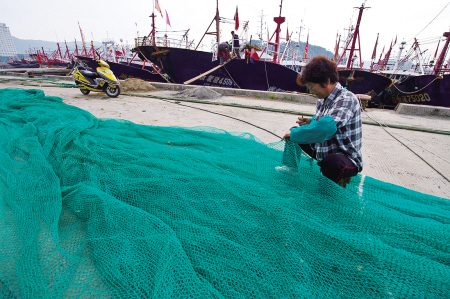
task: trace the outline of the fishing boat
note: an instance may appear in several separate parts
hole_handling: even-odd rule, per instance
[[[114,62],[110,60],[107,60],[111,70],[116,76],[118,79],[123,80],[130,78],[135,78],[150,82],[170,82],[168,77],[163,74],[158,73],[157,70],[150,67],[137,64],[126,64]],[[81,56],[75,56],[80,60],[87,64],[90,68],[95,69],[97,68],[98,64],[94,58]]]
[[[15,59],[12,58],[11,57],[7,63],[8,67],[13,68],[37,68],[40,66],[39,63],[32,57],[30,55],[28,59],[23,56],[19,59],[18,55],[13,58]]]
[[[415,104],[435,106],[450,107],[450,71],[449,62],[444,66],[445,56],[446,56],[450,41],[450,32],[446,32],[442,35],[447,38],[444,46],[435,65],[430,74],[418,74],[405,77],[394,84],[390,89],[392,95],[391,102],[395,105],[399,103],[410,103]]]
[[[157,46],[155,42],[154,16],[153,21],[152,32],[148,37],[138,40],[139,45],[134,49],[138,54],[141,59],[154,63],[164,71],[176,83],[209,86],[283,92],[285,91],[296,92],[306,92],[306,88],[296,84],[297,72],[279,63],[280,54],[277,50],[280,43],[280,25],[284,22],[285,18],[281,16],[281,5],[280,8],[280,16],[273,19],[277,24],[277,28],[274,34],[275,37],[273,61],[265,61],[253,59],[251,62],[245,59],[234,58],[222,65],[219,65],[219,60],[217,56],[217,46],[220,42],[219,13],[217,2],[216,14],[210,26],[215,20],[216,26],[216,41],[215,48],[210,52],[202,51],[195,49],[190,49],[162,46]]]
[[[17,68],[39,68],[39,63],[34,61],[17,60],[13,60],[6,63],[10,66],[8,67]]]
[[[356,25],[352,28],[346,41],[344,50],[337,60],[339,79],[340,84],[349,90],[356,94],[365,94],[370,95],[373,99],[376,97],[392,84],[392,80],[384,75],[369,71],[363,69],[363,64],[361,58],[360,35],[359,31],[363,12],[366,8],[364,2],[359,8],[359,13]],[[354,68],[354,63],[357,58],[359,58],[359,68]],[[340,64],[345,61],[346,59],[346,64]],[[356,42],[358,42],[358,46],[356,49]],[[347,57],[347,52],[349,53]]]
[[[81,26],[79,26],[81,36],[83,45],[83,49],[79,52],[78,47],[75,40],[75,48],[74,57],[84,63],[90,68],[95,70],[98,66],[97,60],[101,59],[105,61],[109,64],[111,70],[118,79],[124,80],[130,78],[135,78],[150,82],[170,82],[166,75],[149,62],[146,66],[146,61],[138,61],[135,54],[128,60],[127,52],[123,46],[118,46],[112,38],[107,38],[102,41],[102,46],[98,48],[94,47],[93,41],[91,41],[91,46],[88,52],[83,32],[82,31]],[[128,50],[128,55],[132,53]]]

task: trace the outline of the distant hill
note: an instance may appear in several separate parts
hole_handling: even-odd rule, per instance
[[[41,50],[43,47],[46,52],[48,51],[51,52],[57,50],[57,42],[38,40],[30,40],[20,39],[12,36],[12,38],[16,48],[18,54],[24,54],[31,49],[37,49]],[[72,51],[75,49],[74,40],[70,41],[66,41],[70,51]],[[66,51],[65,50],[65,45],[64,41],[59,42],[62,52]],[[97,49],[100,45],[101,47],[101,42],[94,41],[94,45]],[[81,41],[77,40],[78,48],[82,45]],[[90,46],[90,40],[87,45],[88,49]]]
[[[41,50],[43,47],[46,52],[51,52],[57,50],[57,42],[38,40],[30,40],[20,39],[12,36],[13,41],[17,50],[18,54],[24,54],[32,48]],[[332,58],[334,54],[322,47],[310,44],[309,43],[308,50],[308,58],[319,55],[324,55],[328,57]],[[304,57],[305,42],[300,42],[300,44],[293,42],[289,45],[294,49],[298,49],[301,57]],[[71,52],[75,49],[74,40],[66,42]],[[64,41],[60,42],[61,51],[64,53],[65,49],[65,45]],[[101,46],[101,42],[94,41],[94,46],[97,48]],[[252,44],[256,44],[261,47],[259,40],[252,40]],[[79,40],[77,40],[78,47],[81,48],[82,42]],[[88,49],[90,46],[90,40],[87,45]]]
[[[327,57],[331,58],[335,55],[333,53],[329,51],[322,47],[310,44],[308,46],[308,58],[319,55],[324,55]],[[306,44],[306,43],[302,42],[301,41],[299,45],[297,42],[291,42],[289,47],[297,50],[301,57],[304,57],[304,52]],[[261,47],[260,41],[258,40],[253,40],[252,39],[251,44],[255,45],[255,44]],[[283,41],[281,44],[283,48],[285,44]]]

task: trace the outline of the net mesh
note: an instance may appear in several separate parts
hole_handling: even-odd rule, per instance
[[[96,118],[86,111],[64,104],[61,98],[45,96],[42,90],[0,89],[0,276],[0,298],[450,298],[450,204],[448,200],[427,195],[359,175],[345,189],[321,176],[318,166],[304,155],[298,147],[292,146],[291,157],[297,161],[298,171],[275,171],[283,156],[284,142],[265,144],[250,134],[229,132],[209,127],[182,128],[138,125],[128,121]]]

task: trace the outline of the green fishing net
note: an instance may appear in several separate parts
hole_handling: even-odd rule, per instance
[[[0,298],[450,298],[450,200],[426,195],[360,175],[354,178],[345,189],[323,177],[317,165],[293,145],[289,156],[298,163],[297,171],[279,171],[285,143],[264,144],[250,134],[229,132],[209,127],[188,128],[145,126],[122,120],[96,118],[86,111],[64,104],[61,98],[45,96],[42,90],[0,89]]]

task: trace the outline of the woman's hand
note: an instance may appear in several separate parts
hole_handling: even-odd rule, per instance
[[[298,120],[295,122],[300,126],[304,125],[308,125],[310,124],[310,120],[309,118],[299,117],[298,116]]]
[[[286,142],[290,140],[290,130],[288,130],[285,134],[282,140],[285,140]]]

